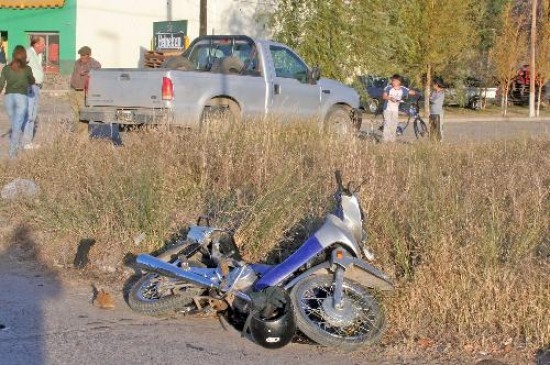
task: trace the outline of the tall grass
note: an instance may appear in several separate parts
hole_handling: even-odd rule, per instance
[[[236,238],[247,259],[274,261],[281,259],[316,226],[330,207],[334,184],[331,173],[341,168],[346,179],[364,183],[361,193],[362,204],[369,219],[370,244],[378,256],[376,264],[394,277],[398,288],[397,293],[387,299],[390,341],[422,337],[459,342],[494,343],[511,338],[517,343],[540,345],[550,342],[550,256],[550,140],[522,140],[471,145],[373,145],[355,138],[338,138],[320,133],[316,125],[265,122],[196,131],[169,131],[161,129],[128,133],[124,138],[125,147],[114,147],[105,142],[81,140],[71,133],[59,132],[53,143],[23,157],[16,163],[0,167],[0,183],[17,176],[35,179],[43,190],[37,199],[2,203],[1,209],[14,223],[25,221],[42,234],[40,250],[48,261],[64,264],[72,262],[79,239],[92,238],[98,242],[91,251],[92,265],[99,267],[107,265],[120,266],[124,253],[147,251],[157,248],[181,225],[205,213],[213,217],[216,224],[236,231]],[[137,245],[133,238],[143,232],[148,238]]]

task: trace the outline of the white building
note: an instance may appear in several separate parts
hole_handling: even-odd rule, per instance
[[[199,35],[199,0],[76,0],[76,29],[75,50],[85,45],[92,48],[93,57],[102,63],[102,67],[138,67],[143,65],[143,55],[145,51],[150,50],[153,36],[153,22],[171,20],[175,21],[182,20],[187,20],[187,33],[191,41]],[[268,29],[266,12],[273,9],[273,0],[209,0],[208,5],[208,24],[207,28],[209,34],[246,34],[254,37],[265,38],[271,36]]]

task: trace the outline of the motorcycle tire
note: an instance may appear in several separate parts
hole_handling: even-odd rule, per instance
[[[346,317],[346,323],[341,327],[341,318],[329,315],[330,303],[325,303],[326,300],[332,300],[330,294],[333,287],[333,275],[314,275],[306,278],[293,287],[290,295],[295,312],[298,329],[309,338],[323,346],[332,347],[343,352],[352,352],[378,341],[384,332],[386,323],[384,311],[371,292],[356,282],[345,278],[343,286],[344,290],[343,297],[347,301]],[[360,330],[367,330],[367,332],[354,336],[348,336],[358,325]],[[360,317],[366,317],[369,323],[360,322],[355,324],[355,320]],[[361,312],[349,313],[355,310],[357,303],[361,304]],[[349,322],[353,316],[353,323]],[[365,329],[364,325],[370,328]]]
[[[140,278],[131,288],[128,295],[128,304],[133,311],[149,315],[158,316],[170,314],[184,310],[189,307],[194,305],[193,297],[200,295],[206,289],[190,286],[183,291],[180,290],[177,294],[174,294],[157,298],[146,298],[144,292],[153,286],[156,279],[161,279],[160,275],[153,273],[148,273]]]

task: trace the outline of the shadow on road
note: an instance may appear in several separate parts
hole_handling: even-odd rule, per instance
[[[0,250],[0,352],[1,356],[0,363],[5,362],[13,365],[24,364],[34,364],[39,365],[48,363],[46,347],[48,340],[47,335],[48,331],[47,320],[43,313],[49,299],[61,294],[61,285],[54,272],[46,270],[36,270],[37,262],[38,248],[28,224],[20,224],[11,232],[6,250]]]

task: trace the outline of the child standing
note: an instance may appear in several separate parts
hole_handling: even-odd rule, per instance
[[[383,142],[394,142],[396,138],[396,133],[398,124],[399,110],[399,104],[410,95],[414,96],[417,93],[413,90],[410,90],[402,85],[402,79],[400,75],[396,74],[391,77],[391,84],[386,87],[383,94],[383,99],[385,100],[384,109],[384,114]]]
[[[429,128],[429,135],[431,140],[434,141],[441,142],[443,138],[443,129],[442,125],[443,113],[443,105],[445,97],[444,85],[441,79],[436,78],[433,83],[433,90],[430,95],[430,105]]]

